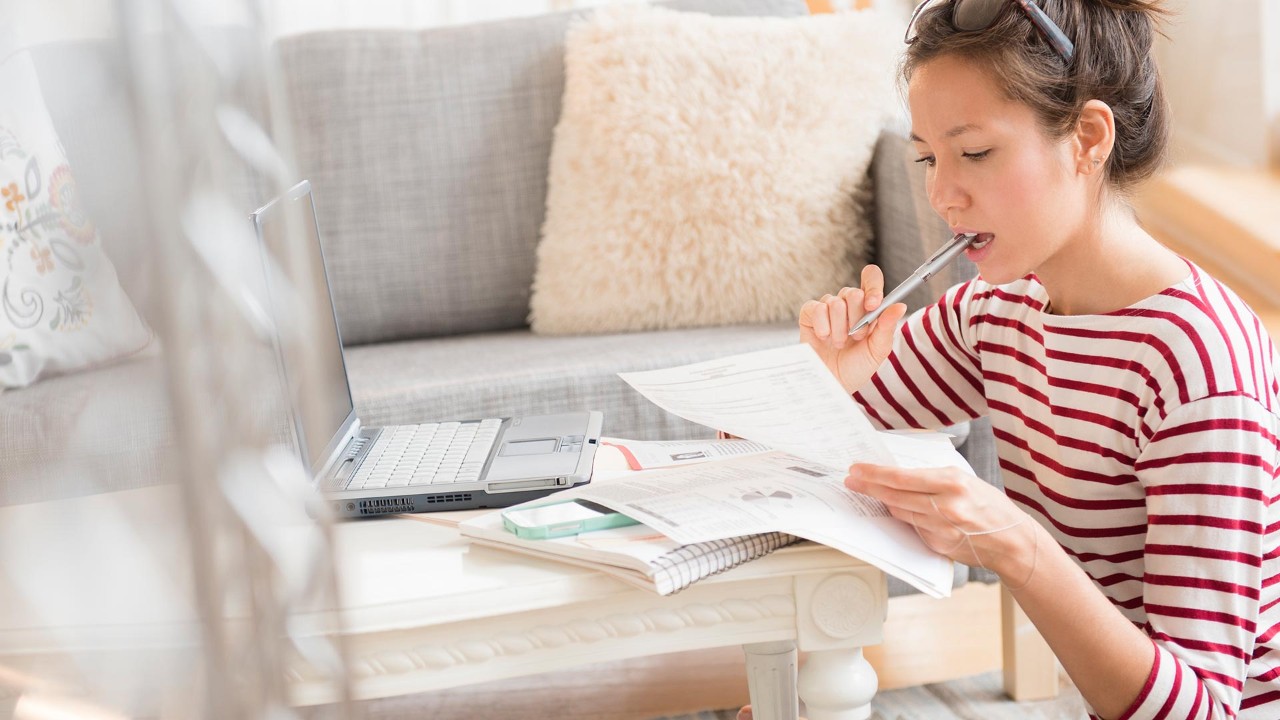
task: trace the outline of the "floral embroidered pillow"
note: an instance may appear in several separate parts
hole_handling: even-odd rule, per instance
[[[74,175],[45,106],[31,58],[24,51],[0,63],[0,84],[6,100],[0,106],[0,389],[27,386],[41,377],[88,368],[135,353],[149,344],[152,334],[119,284],[113,265],[104,253],[98,233],[82,207]]]

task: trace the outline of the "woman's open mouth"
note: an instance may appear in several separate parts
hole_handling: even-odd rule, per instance
[[[993,233],[978,233],[974,241],[965,251],[966,257],[972,262],[976,264],[986,258],[990,251],[989,249],[995,237]]]

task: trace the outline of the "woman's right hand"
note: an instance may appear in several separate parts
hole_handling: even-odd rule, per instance
[[[845,287],[835,295],[825,295],[820,299],[807,301],[800,310],[799,321],[801,340],[811,346],[847,392],[852,393],[866,383],[890,354],[897,325],[906,313],[906,305],[898,302],[889,307],[869,326],[850,337],[849,331],[867,313],[879,306],[883,299],[884,280],[882,271],[877,266],[868,264],[861,273],[861,288]]]

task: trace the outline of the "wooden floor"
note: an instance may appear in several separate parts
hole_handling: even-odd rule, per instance
[[[1081,696],[1064,673],[1060,674],[1059,695],[1056,699],[1034,702],[1015,702],[1008,699],[1002,688],[1002,676],[1000,672],[992,672],[970,678],[881,693],[873,704],[873,720],[1082,720],[1087,717]]]
[[[1017,703],[1007,699],[1002,690],[1002,680],[1000,672],[991,672],[969,678],[879,693],[873,703],[872,720],[1082,720],[1087,717],[1081,697],[1064,674],[1060,676],[1061,689],[1059,697],[1053,700]],[[660,720],[734,720],[737,710],[729,710],[665,717]]]
[[[602,693],[595,674],[588,670],[582,673],[581,684],[572,673],[560,673],[521,680],[492,683],[464,693],[435,693],[359,703],[354,716],[368,720],[525,720],[529,718],[553,718],[567,720],[735,720],[737,701],[729,708],[676,715],[645,714],[644,706],[671,702],[665,691],[682,692],[682,687],[658,688],[646,683],[628,686],[622,676],[607,684]],[[1086,716],[1081,698],[1064,674],[1060,676],[1061,692],[1055,700],[1016,703],[1003,695],[1001,674],[997,671],[951,681],[879,692],[873,702],[872,720],[1084,720]],[[299,714],[311,720],[335,716],[331,708],[311,708]]]

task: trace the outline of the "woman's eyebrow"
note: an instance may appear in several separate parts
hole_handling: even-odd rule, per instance
[[[981,126],[971,123],[957,126],[944,133],[944,137],[950,139],[971,131],[981,130]],[[910,135],[911,142],[925,142],[913,131]]]

